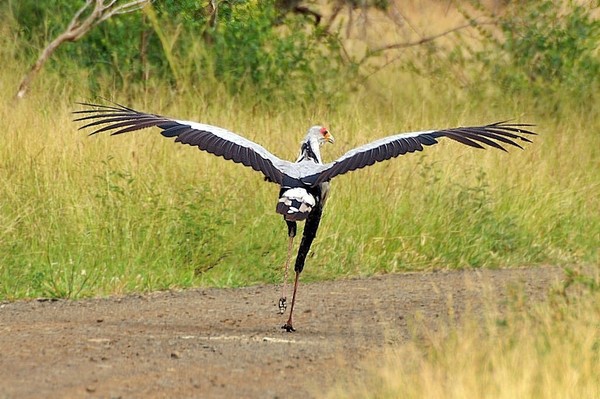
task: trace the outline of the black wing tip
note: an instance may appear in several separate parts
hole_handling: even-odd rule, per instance
[[[538,133],[524,128],[529,128],[537,126],[536,124],[526,123],[512,123],[511,120],[500,121],[483,126],[485,128],[496,128],[503,129],[525,134],[534,135],[538,135]]]
[[[537,133],[529,129],[536,125],[529,123],[514,123],[509,120],[505,120],[492,123],[486,125],[462,127],[440,130],[432,134],[435,137],[446,137],[465,145],[480,149],[495,148],[508,153],[509,152],[502,144],[508,144],[523,150],[524,148],[518,142],[532,143],[533,141],[524,135],[537,135]]]
[[[89,122],[77,128],[78,131],[87,129],[91,127],[97,127],[87,136],[90,136],[109,131],[111,136],[141,129],[147,127],[151,127],[150,125],[144,126],[139,126],[144,119],[163,118],[157,115],[148,114],[138,111],[110,100],[101,97],[102,100],[112,105],[81,101],[77,101],[74,103],[87,108],[87,109],[72,111],[77,117],[72,120],[75,122],[81,122],[85,121]]]
[[[118,111],[139,114],[140,112],[126,106],[122,104],[115,102],[103,97],[100,97],[101,100],[105,102],[112,104],[110,105],[90,102],[80,101],[76,101],[73,103],[84,107],[88,107],[88,109],[78,110],[72,111],[72,113],[77,115],[82,114],[97,114],[114,112]],[[73,120],[77,121],[78,119]]]

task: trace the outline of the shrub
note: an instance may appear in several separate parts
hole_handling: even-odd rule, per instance
[[[509,9],[508,13],[502,18],[500,26],[503,39],[489,42],[487,47],[479,56],[489,68],[492,76],[502,88],[513,92],[532,91],[536,95],[548,95],[567,92],[576,96],[582,100],[587,100],[598,90],[600,81],[600,61],[599,52],[600,20],[591,17],[591,6],[570,2],[565,5],[563,1],[545,0],[519,4]]]
[[[223,86],[232,94],[247,94],[256,101],[270,104],[308,102],[315,98],[326,98],[328,102],[338,100],[347,75],[339,50],[337,37],[313,26],[312,20],[300,15],[282,15],[274,0],[261,1],[239,0],[219,3],[218,15],[194,1],[155,0],[147,11],[113,17],[91,31],[77,43],[69,43],[58,49],[48,67],[67,76],[84,67],[88,72],[88,83],[93,92],[101,92],[102,87],[129,89],[139,86],[146,87],[167,82],[178,90],[195,90],[208,97],[214,92],[215,86]],[[10,3],[2,9],[3,19],[14,19],[18,27],[20,42],[17,46],[20,59],[31,64],[46,43],[62,32],[81,4],[72,0],[68,2],[23,0],[15,4]]]
[[[263,2],[246,2],[231,9],[216,28],[210,32],[213,44],[208,55],[209,61],[213,63],[216,77],[224,82],[230,91],[235,93],[249,89],[258,93],[258,97],[264,101],[278,100],[299,101],[322,97],[335,99],[340,91],[338,85],[343,82],[339,75],[344,67],[338,49],[336,38],[325,34],[318,29],[310,29],[306,27],[306,19],[302,17],[290,17],[283,20],[283,25],[278,25],[279,15],[272,0]]]

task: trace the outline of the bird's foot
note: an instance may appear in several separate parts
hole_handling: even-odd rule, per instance
[[[284,314],[287,308],[286,297],[281,297],[278,302],[279,312],[280,314]]]
[[[281,327],[281,328],[286,330],[288,332],[293,332],[297,331],[295,329],[290,322],[288,322]]]

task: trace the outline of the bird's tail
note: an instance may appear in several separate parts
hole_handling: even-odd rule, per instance
[[[284,216],[285,220],[292,221],[301,221],[306,219],[316,203],[316,198],[305,189],[296,187],[298,188],[291,188],[284,191],[281,195],[276,208],[276,212]]]

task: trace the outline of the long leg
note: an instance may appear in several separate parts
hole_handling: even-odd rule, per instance
[[[284,329],[289,332],[295,331],[293,324],[293,314],[300,274],[303,270],[306,257],[309,251],[318,229],[322,213],[322,207],[318,206],[310,213],[307,219],[303,234],[303,236],[295,264],[295,279],[292,300],[289,319],[282,327]]]
[[[297,231],[297,223],[294,221],[286,221],[288,228],[288,248],[284,271],[284,275],[281,294],[278,305],[280,314],[284,313],[287,307],[286,287],[287,287],[288,274],[289,266],[291,258],[293,246],[293,241]]]

